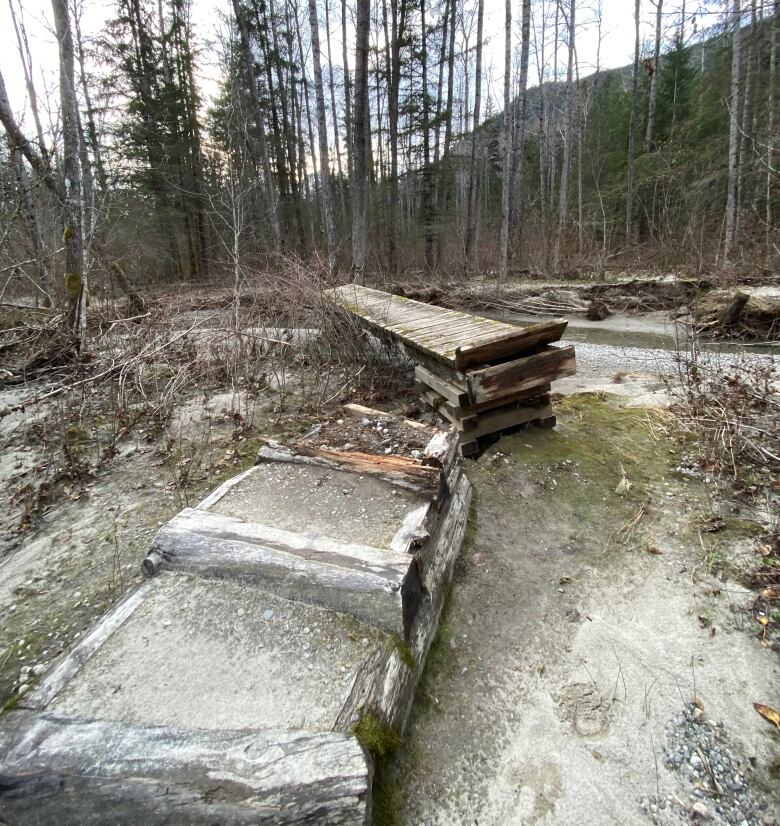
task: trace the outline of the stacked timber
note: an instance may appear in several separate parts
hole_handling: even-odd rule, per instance
[[[331,297],[341,306],[364,323],[376,334],[390,336],[415,364],[415,381],[422,400],[451,423],[459,433],[463,455],[477,453],[481,438],[523,425],[535,423],[545,427],[554,427],[555,419],[550,403],[551,382],[577,372],[574,346],[557,346],[567,326],[566,320],[558,319],[523,327],[431,305],[375,290],[350,284],[330,291]]]

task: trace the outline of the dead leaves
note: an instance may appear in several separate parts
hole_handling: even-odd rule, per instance
[[[780,730],[780,713],[773,708],[764,704],[754,702],[753,706],[757,713]]]

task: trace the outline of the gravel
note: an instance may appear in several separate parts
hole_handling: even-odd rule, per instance
[[[671,720],[666,727],[667,740],[663,755],[663,764],[680,781],[677,794],[644,797],[640,802],[641,809],[647,813],[653,823],[708,823],[720,826],[777,826],[777,820],[769,808],[768,803],[753,792],[751,785],[753,766],[729,739],[723,723],[711,722],[700,705],[689,702],[681,713]]]

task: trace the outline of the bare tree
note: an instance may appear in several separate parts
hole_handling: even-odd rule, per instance
[[[68,326],[77,337],[80,346],[83,341],[86,331],[86,309],[87,287],[84,269],[84,253],[82,233],[82,192],[77,100],[75,87],[74,48],[68,0],[52,0],[56,34],[59,44],[60,90],[62,117],[64,193],[63,212],[63,240],[65,248],[65,276]]]
[[[313,59],[319,141],[320,166],[322,185],[322,195],[329,268],[332,273],[335,269],[337,252],[330,175],[329,153],[325,104],[320,53],[319,28],[317,13],[316,0],[309,0],[309,14],[311,29],[311,38]]]
[[[560,186],[558,224],[556,236],[554,264],[555,271],[559,270],[560,264],[562,237],[566,227],[568,216],[568,200],[570,185],[572,146],[574,134],[573,124],[574,102],[574,94],[575,90],[573,74],[573,69],[575,50],[575,20],[576,0],[570,0],[568,17],[566,21],[568,36],[568,54],[566,95],[564,119],[564,139]]]
[[[334,142],[339,182],[339,191],[342,215],[346,209],[343,182],[343,173],[338,120],[338,112],[336,104],[335,88],[330,31],[330,7],[329,0],[325,0],[325,12],[326,42],[328,65],[329,86],[331,109],[331,116],[334,134]]]
[[[662,28],[662,14],[663,0],[656,0],[656,16],[655,39],[652,68],[650,72],[651,76],[647,120],[644,147],[646,152],[652,152],[655,148],[656,117],[658,93]]]
[[[477,133],[481,111],[483,25],[484,11],[484,0],[478,0],[475,87],[475,97],[472,128],[467,209],[467,221],[465,243],[465,255],[467,264],[472,265],[476,251],[478,220],[478,180],[477,149],[479,139]]]
[[[778,56],[780,41],[779,33],[780,29],[780,0],[775,0],[772,14],[770,34],[770,51],[768,110],[768,132],[766,191],[766,212],[765,216],[766,230],[766,243],[767,253],[771,250],[773,231],[773,209],[772,211],[774,147],[776,140],[775,127],[776,117],[777,95],[776,85]]]
[[[635,0],[634,20],[635,24],[635,46],[631,93],[631,105],[629,121],[628,150],[627,185],[626,221],[625,234],[627,241],[635,237],[636,194],[635,188],[636,152],[636,139],[638,108],[638,99],[640,60],[640,0]]]
[[[43,296],[43,304],[48,307],[51,302],[52,286],[50,273],[46,263],[44,242],[34,202],[29,178],[20,149],[16,146],[8,134],[8,139],[11,161],[18,188],[20,208],[26,225],[35,257],[37,280],[37,285]]]
[[[724,256],[726,260],[730,259],[733,253],[736,240],[737,225],[739,148],[740,144],[739,122],[741,71],[741,13],[740,0],[733,0],[731,15],[732,29],[732,46],[731,91],[729,105],[730,118],[727,196],[727,202],[725,220],[725,233]]]
[[[355,282],[364,283],[367,221],[368,191],[368,146],[370,138],[370,121],[368,75],[369,32],[370,24],[370,0],[357,0],[356,15],[356,46],[354,120],[353,137],[354,141],[353,152],[354,177],[352,190],[354,194],[352,243],[353,243],[353,275]]]
[[[274,250],[278,255],[281,247],[281,231],[278,213],[278,199],[272,174],[270,156],[265,133],[265,127],[255,74],[255,65],[245,16],[239,0],[233,0],[233,8],[239,30],[246,84],[249,92],[254,122],[254,135],[260,156],[263,172],[263,185],[262,189],[265,212],[268,220],[271,238]]]
[[[447,68],[447,96],[445,118],[445,130],[442,153],[442,159],[438,198],[438,212],[440,224],[447,212],[449,193],[449,182],[451,163],[450,152],[452,133],[454,85],[456,13],[456,0],[449,0],[449,40]],[[438,232],[437,247],[437,262],[442,261],[444,234],[440,227]]]
[[[527,87],[530,45],[531,0],[522,0],[521,48],[518,92],[515,110],[516,130],[514,138],[514,160],[512,172],[513,183],[511,192],[513,203],[510,212],[510,234],[515,235],[515,246],[518,247],[523,229],[525,190],[525,170],[524,157],[527,107]]]
[[[506,0],[505,9],[504,97],[503,130],[504,145],[503,150],[502,177],[502,187],[500,253],[500,276],[502,280],[506,280],[508,272],[509,226],[510,220],[510,192],[512,188],[512,139],[513,135],[512,122],[511,92],[512,86],[511,68],[512,48],[512,27],[511,0]]]

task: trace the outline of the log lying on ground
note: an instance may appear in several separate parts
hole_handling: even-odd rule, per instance
[[[461,474],[449,500],[435,533],[425,545],[418,558],[420,577],[427,596],[417,614],[408,639],[408,653],[396,647],[378,653],[364,664],[353,683],[350,695],[339,714],[335,728],[342,731],[350,731],[363,715],[370,714],[399,732],[403,731],[411,708],[415,690],[421,676],[430,647],[434,639],[456,560],[465,534],[472,491],[468,478]]]
[[[407,553],[344,542],[327,537],[297,533],[241,520],[204,510],[187,508],[161,527],[143,564],[144,573],[151,575],[162,569],[195,572],[202,575],[250,580],[262,584],[279,596],[349,613],[401,638],[405,635],[419,605],[421,588],[414,558]],[[426,532],[419,512],[413,534]]]
[[[368,817],[370,766],[356,738],[337,732],[317,733],[290,731],[217,731],[138,726],[121,722],[77,720],[17,711],[5,716],[0,731],[0,821],[13,826],[93,826],[122,823],[149,826],[195,826],[321,823],[364,826]]]

